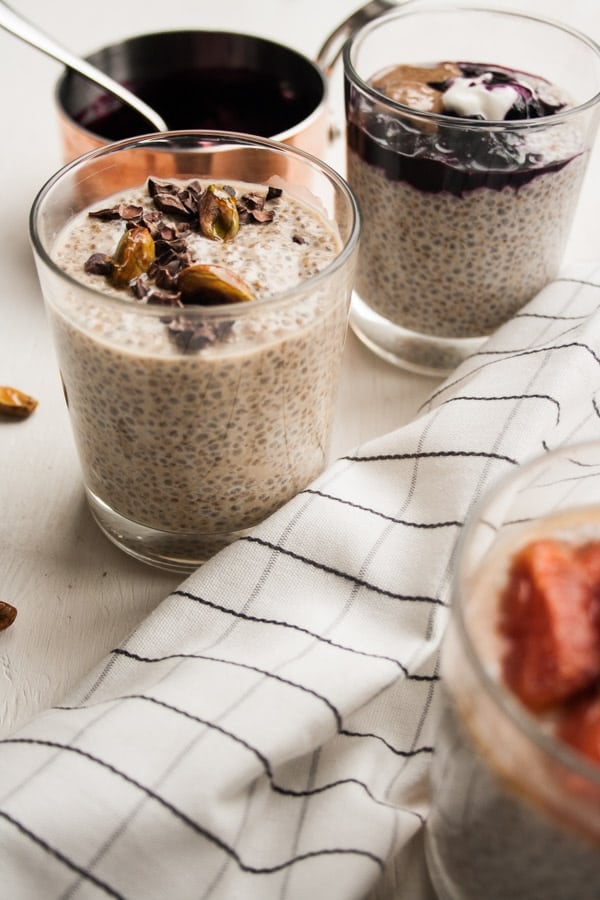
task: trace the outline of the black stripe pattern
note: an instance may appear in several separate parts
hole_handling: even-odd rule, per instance
[[[428,767],[434,750],[439,700],[438,652],[451,605],[450,587],[458,537],[473,505],[493,482],[529,458],[565,443],[600,437],[600,265],[581,264],[546,289],[437,389],[413,422],[348,454],[270,519],[187,579],[123,645],[117,648],[60,707],[47,711],[0,744],[0,867],[3,897],[57,899],[75,898],[301,900],[323,897],[333,900],[384,896],[378,886],[392,860],[401,889],[395,900],[423,900],[413,852],[428,814]]]

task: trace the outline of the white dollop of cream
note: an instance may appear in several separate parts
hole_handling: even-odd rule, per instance
[[[462,117],[469,117],[478,116],[487,120],[502,121],[518,96],[518,92],[509,85],[496,85],[491,90],[487,83],[490,76],[484,75],[474,78],[457,77],[443,94],[442,101],[444,110]]]

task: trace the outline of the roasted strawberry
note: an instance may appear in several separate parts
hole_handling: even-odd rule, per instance
[[[523,703],[534,711],[546,709],[590,686],[600,675],[599,599],[591,584],[586,567],[578,561],[576,552],[569,544],[547,539],[532,542],[517,554],[512,565],[507,586],[502,595],[500,607],[500,630],[506,641],[506,650],[502,662],[505,681]]]

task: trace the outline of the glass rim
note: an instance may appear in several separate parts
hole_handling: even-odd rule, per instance
[[[273,139],[237,132],[195,129],[155,132],[109,143],[89,151],[63,165],[48,178],[36,194],[29,212],[29,236],[35,254],[53,274],[85,295],[128,313],[156,318],[164,317],[167,310],[193,318],[245,317],[270,305],[282,306],[315,289],[345,265],[357,247],[361,229],[361,215],[356,197],[344,178],[328,164],[306,151]],[[349,212],[349,232],[339,253],[323,269],[288,288],[248,302],[229,303],[206,306],[192,304],[179,308],[158,304],[137,303],[129,297],[119,297],[83,283],[67,273],[53,260],[39,233],[38,223],[44,202],[65,177],[97,159],[127,150],[159,148],[162,143],[169,152],[169,142],[182,140],[213,142],[213,151],[219,147],[264,149],[277,154],[294,157],[321,173],[347,200]],[[187,147],[183,144],[170,152],[185,152]],[[199,148],[192,143],[188,149],[192,153]]]
[[[593,449],[600,452],[600,441],[585,441],[556,448],[542,455],[531,458],[500,477],[472,508],[463,527],[456,545],[456,563],[452,580],[451,597],[450,623],[456,630],[463,649],[479,683],[495,706],[518,730],[549,758],[600,788],[600,766],[588,760],[564,742],[543,730],[534,714],[529,712],[518,700],[510,690],[492,676],[484,664],[469,630],[463,599],[466,595],[465,550],[474,531],[484,518],[484,513],[497,499],[511,482],[527,479],[554,459],[564,457],[567,452],[578,453]]]
[[[384,104],[397,112],[441,126],[485,130],[519,130],[558,124],[568,120],[597,105],[600,101],[600,89],[584,102],[553,114],[534,118],[515,120],[482,120],[458,116],[451,116],[418,110],[394,100],[370,85],[358,72],[352,58],[353,53],[364,40],[393,20],[430,13],[440,13],[450,15],[460,13],[473,13],[525,20],[547,26],[569,35],[587,46],[596,56],[600,64],[600,44],[579,30],[560,21],[530,14],[514,9],[498,7],[465,6],[421,5],[413,0],[398,9],[392,10],[370,21],[356,32],[345,44],[343,50],[343,63],[345,76],[366,95],[379,104]]]

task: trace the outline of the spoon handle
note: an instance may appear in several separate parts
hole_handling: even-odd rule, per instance
[[[159,114],[129,90],[85,60],[74,55],[21,16],[5,3],[0,0],[0,27],[70,68],[117,97],[123,102],[134,109],[152,125],[153,129],[160,132],[168,130],[167,125]]]

